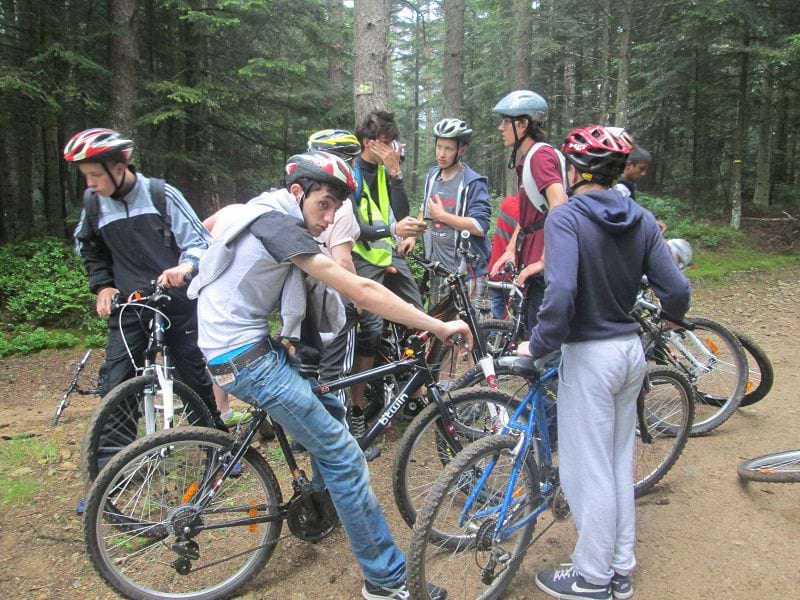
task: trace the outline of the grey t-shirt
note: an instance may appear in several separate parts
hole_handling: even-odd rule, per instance
[[[268,317],[280,301],[282,289],[292,267],[291,258],[298,255],[320,253],[320,248],[300,219],[272,210],[258,218],[233,241],[234,256],[230,266],[217,278],[203,288],[198,297],[198,345],[208,360],[237,347],[260,340],[270,334]]]
[[[457,231],[436,219],[431,223],[429,239],[431,244],[429,255],[431,260],[438,261],[451,270],[455,270],[458,265],[456,250]],[[463,181],[463,167],[456,176],[446,181],[435,179],[431,186],[429,196],[433,197],[437,193],[441,199],[443,208],[450,214],[456,214],[458,193]]]

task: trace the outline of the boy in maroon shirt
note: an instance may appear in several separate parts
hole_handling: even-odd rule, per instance
[[[507,95],[494,107],[493,112],[502,118],[498,128],[502,134],[504,145],[513,149],[508,168],[515,168],[519,185],[519,221],[505,251],[493,265],[491,271],[494,276],[502,272],[504,264],[509,261],[524,267],[518,277],[518,283],[526,285],[527,297],[526,317],[528,332],[536,325],[538,312],[544,295],[545,284],[543,276],[545,255],[543,226],[548,209],[567,201],[564,158],[552,147],[544,142],[543,124],[547,114],[547,103],[539,94],[525,90],[518,90]]]

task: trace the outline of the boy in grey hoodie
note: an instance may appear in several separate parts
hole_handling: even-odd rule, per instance
[[[681,320],[689,306],[689,283],[673,262],[653,215],[611,186],[622,172],[631,147],[628,141],[597,125],[572,131],[562,148],[569,165],[568,177],[573,195],[566,204],[552,209],[544,229],[548,258],[545,269],[546,289],[537,325],[532,331],[530,349],[533,356],[543,356],[561,347],[562,357],[559,372],[558,412],[559,476],[579,534],[571,564],[537,574],[535,583],[545,592],[559,598],[621,599],[634,595],[630,575],[635,565],[634,548],[635,535],[633,461],[636,421],[636,399],[644,378],[645,362],[636,324],[631,315],[642,276],[646,275],[662,305],[663,316]]]

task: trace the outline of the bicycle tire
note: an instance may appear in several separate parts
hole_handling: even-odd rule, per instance
[[[738,475],[741,479],[749,481],[775,483],[795,483],[800,482],[800,450],[792,450],[760,456],[744,461],[738,465],[737,470]]]
[[[766,353],[758,343],[749,335],[731,329],[740,342],[745,352],[753,360],[748,362],[748,380],[746,386],[746,392],[738,407],[745,407],[750,406],[760,401],[770,392],[774,382],[774,370],[771,362]]]
[[[490,517],[478,524],[471,518],[462,524],[457,521],[462,509],[452,507],[467,495],[462,488],[483,477],[486,472],[482,462],[487,459],[497,461],[493,470],[483,483],[485,500],[475,501],[483,511],[501,502],[508,480],[502,469],[514,461],[513,451],[519,440],[516,436],[493,435],[477,441],[458,455],[436,482],[414,526],[411,545],[407,558],[409,596],[422,600],[430,600],[428,583],[448,589],[448,600],[494,600],[502,595],[519,569],[532,539],[537,518],[532,518],[518,529],[512,551],[494,540],[493,531],[496,524]],[[519,473],[524,482],[516,481],[514,496],[518,502],[518,509],[510,512],[509,517],[521,521],[540,506],[534,499],[541,499],[539,491],[539,469],[529,452]],[[484,583],[482,566],[488,563],[487,555],[498,554],[506,567],[488,583]],[[452,529],[453,533],[446,553],[442,549],[442,543],[430,537],[431,530]],[[454,525],[448,526],[448,517],[455,517]],[[478,594],[466,587],[476,587]],[[471,575],[467,575],[467,568],[474,570]],[[463,562],[461,566],[453,564],[458,560]]]
[[[409,527],[413,528],[418,510],[440,474],[458,452],[445,444],[445,438],[435,429],[441,418],[438,405],[432,403],[417,415],[406,429],[398,445],[392,471],[392,480],[395,502],[400,514]],[[504,394],[486,389],[471,388],[450,393],[450,399],[456,411],[456,428],[464,446],[493,432],[495,425],[487,412],[467,411],[469,405],[473,407],[488,403],[505,406],[511,415],[519,404]]]
[[[649,366],[647,372],[647,381],[643,386],[640,399],[643,407],[643,413],[637,421],[636,441],[634,448],[634,462],[635,498],[640,497],[650,491],[666,474],[674,465],[684,449],[690,434],[694,415],[694,390],[684,375],[675,368],[662,366]],[[642,421],[649,426],[650,441],[646,443],[643,438],[641,428]],[[645,454],[654,456],[656,466],[650,467],[654,460],[645,458]],[[672,386],[674,393],[670,394],[666,386]]]
[[[238,535],[224,535],[225,528],[201,531],[191,538],[198,546],[199,560],[219,561],[221,552],[231,552],[228,561],[238,558],[236,544],[260,542],[256,547],[245,550],[241,555],[249,555],[243,565],[223,581],[206,584],[204,589],[187,592],[187,587],[202,579],[212,581],[219,572],[219,564],[195,565],[189,573],[178,575],[170,560],[178,557],[168,539],[175,539],[174,529],[180,525],[175,519],[176,510],[191,507],[191,497],[187,500],[195,461],[204,479],[210,475],[208,460],[215,458],[232,446],[234,437],[224,432],[208,428],[182,427],[155,433],[138,440],[116,455],[96,479],[89,493],[83,521],[83,534],[90,559],[97,573],[116,591],[126,597],[138,600],[153,600],[178,596],[195,600],[211,600],[230,596],[260,571],[272,554],[280,537],[282,520],[234,529]],[[258,452],[250,447],[240,462],[241,472],[234,478],[229,478],[215,493],[214,500],[201,515],[202,522],[208,523],[215,518],[230,519],[232,515],[260,505],[265,512],[282,505],[282,494],[277,480],[270,466]],[[135,575],[158,577],[162,571],[171,581],[171,590],[160,590],[134,580]],[[147,493],[133,490],[132,495],[145,500],[131,504],[123,501],[127,486],[136,487],[138,468],[148,469],[140,485],[147,486]],[[132,514],[124,526],[119,523],[118,505],[126,505]],[[144,532],[152,527],[159,527],[160,535],[154,540]],[[102,514],[109,505],[115,506],[115,510],[106,523]],[[230,504],[234,501],[243,505],[240,511],[232,510]],[[117,550],[132,553],[126,557],[113,557]],[[217,543],[220,550],[208,552],[208,545]],[[131,523],[139,521],[139,531],[131,530]],[[245,490],[246,484],[254,484],[254,492]],[[196,450],[196,461],[192,460],[191,450]],[[258,533],[258,541],[251,536]]]
[[[157,383],[155,375],[141,375],[123,382],[110,391],[101,401],[90,420],[82,441],[81,458],[81,474],[86,484],[90,484],[116,453],[143,435],[139,423],[142,419],[141,396],[146,388]],[[183,410],[176,411],[176,425],[188,424],[205,427],[216,427],[213,418],[208,408],[201,398],[192,389],[182,382],[173,380],[173,391],[177,409],[179,400],[183,405]],[[137,424],[137,430],[133,431],[133,423]],[[177,419],[179,413],[181,418]]]
[[[428,363],[432,371],[436,372],[439,382],[455,382],[467,371],[476,365],[471,352],[458,346],[446,344],[437,338],[433,342],[428,357]],[[478,324],[477,329],[493,357],[504,355],[515,341],[512,337],[514,328],[512,322],[493,319],[489,319]],[[454,358],[453,354],[454,351],[458,352]]]
[[[747,360],[742,346],[734,334],[724,326],[710,319],[693,317],[690,321],[694,324],[693,330],[665,331],[666,355],[656,356],[656,363],[665,362],[677,368],[689,379],[695,390],[695,411],[691,435],[705,434],[719,427],[734,414],[745,393],[747,378]],[[680,345],[684,346],[689,356],[683,354]]]

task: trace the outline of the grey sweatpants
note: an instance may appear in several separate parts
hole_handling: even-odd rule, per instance
[[[606,340],[564,344],[560,369],[557,408],[559,473],[562,485],[577,528],[578,538],[572,559],[576,571],[589,582],[598,585],[607,585],[614,573],[627,574],[634,569],[635,515],[633,466],[636,420],[636,401],[645,374],[645,361],[638,336],[632,334]]]

